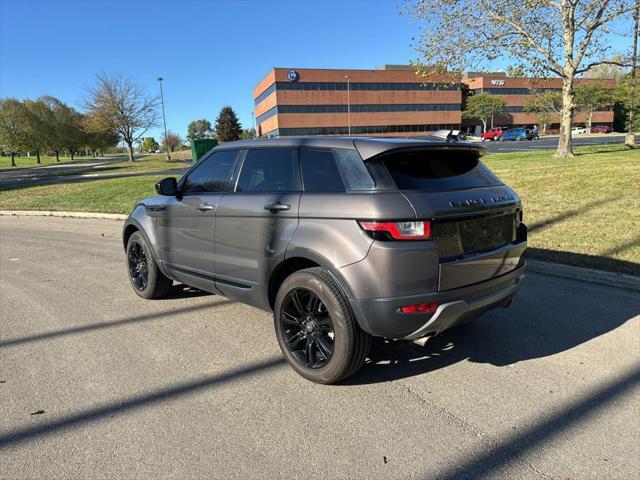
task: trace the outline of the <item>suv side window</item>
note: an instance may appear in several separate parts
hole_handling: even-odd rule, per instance
[[[231,177],[233,169],[238,152],[237,150],[227,150],[214,153],[202,161],[187,177],[183,185],[181,190],[183,194],[212,193],[223,192],[226,188]]]
[[[304,184],[304,191],[309,192],[337,192],[370,190],[374,188],[375,184],[361,157],[356,150],[343,148],[327,149],[301,148],[301,155],[302,169]]]
[[[237,183],[236,192],[295,192],[300,191],[300,177],[298,165],[294,149],[274,148],[266,148],[264,149],[252,149],[247,151]]]

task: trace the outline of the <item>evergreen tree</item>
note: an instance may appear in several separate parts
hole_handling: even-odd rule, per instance
[[[242,133],[242,128],[234,111],[229,105],[222,108],[216,122],[215,130],[217,139],[220,143],[225,142],[239,140]]]

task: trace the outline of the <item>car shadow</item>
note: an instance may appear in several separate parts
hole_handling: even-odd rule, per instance
[[[613,330],[640,314],[640,299],[627,291],[619,291],[606,287],[595,287],[575,281],[560,280],[540,275],[530,275],[529,281],[508,309],[498,309],[492,310],[470,324],[459,326],[429,340],[422,346],[414,342],[390,340],[375,338],[366,364],[357,375],[345,381],[343,385],[369,384],[390,381],[425,374],[464,361],[487,363],[500,367],[532,359],[550,356],[573,348]],[[596,298],[598,291],[602,292],[600,298]]]
[[[213,296],[214,294],[197,289],[181,283],[178,283],[173,285],[167,295],[158,300],[160,301],[167,300],[171,300],[189,298],[194,298],[211,295]]]

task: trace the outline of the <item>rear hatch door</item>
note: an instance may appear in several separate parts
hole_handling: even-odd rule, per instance
[[[457,150],[449,146],[445,149],[433,147],[426,149],[390,151],[371,160],[388,173],[396,187],[402,192],[414,208],[417,219],[432,220],[432,238],[437,243],[440,260],[440,290],[447,290],[483,281],[508,272],[516,268],[526,247],[519,235],[521,218],[521,202],[516,193],[498,179],[479,159],[478,151],[467,148]]]

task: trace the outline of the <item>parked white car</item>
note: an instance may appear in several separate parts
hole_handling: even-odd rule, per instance
[[[587,128],[585,127],[573,127],[571,131],[572,134],[586,134],[587,132]]]

